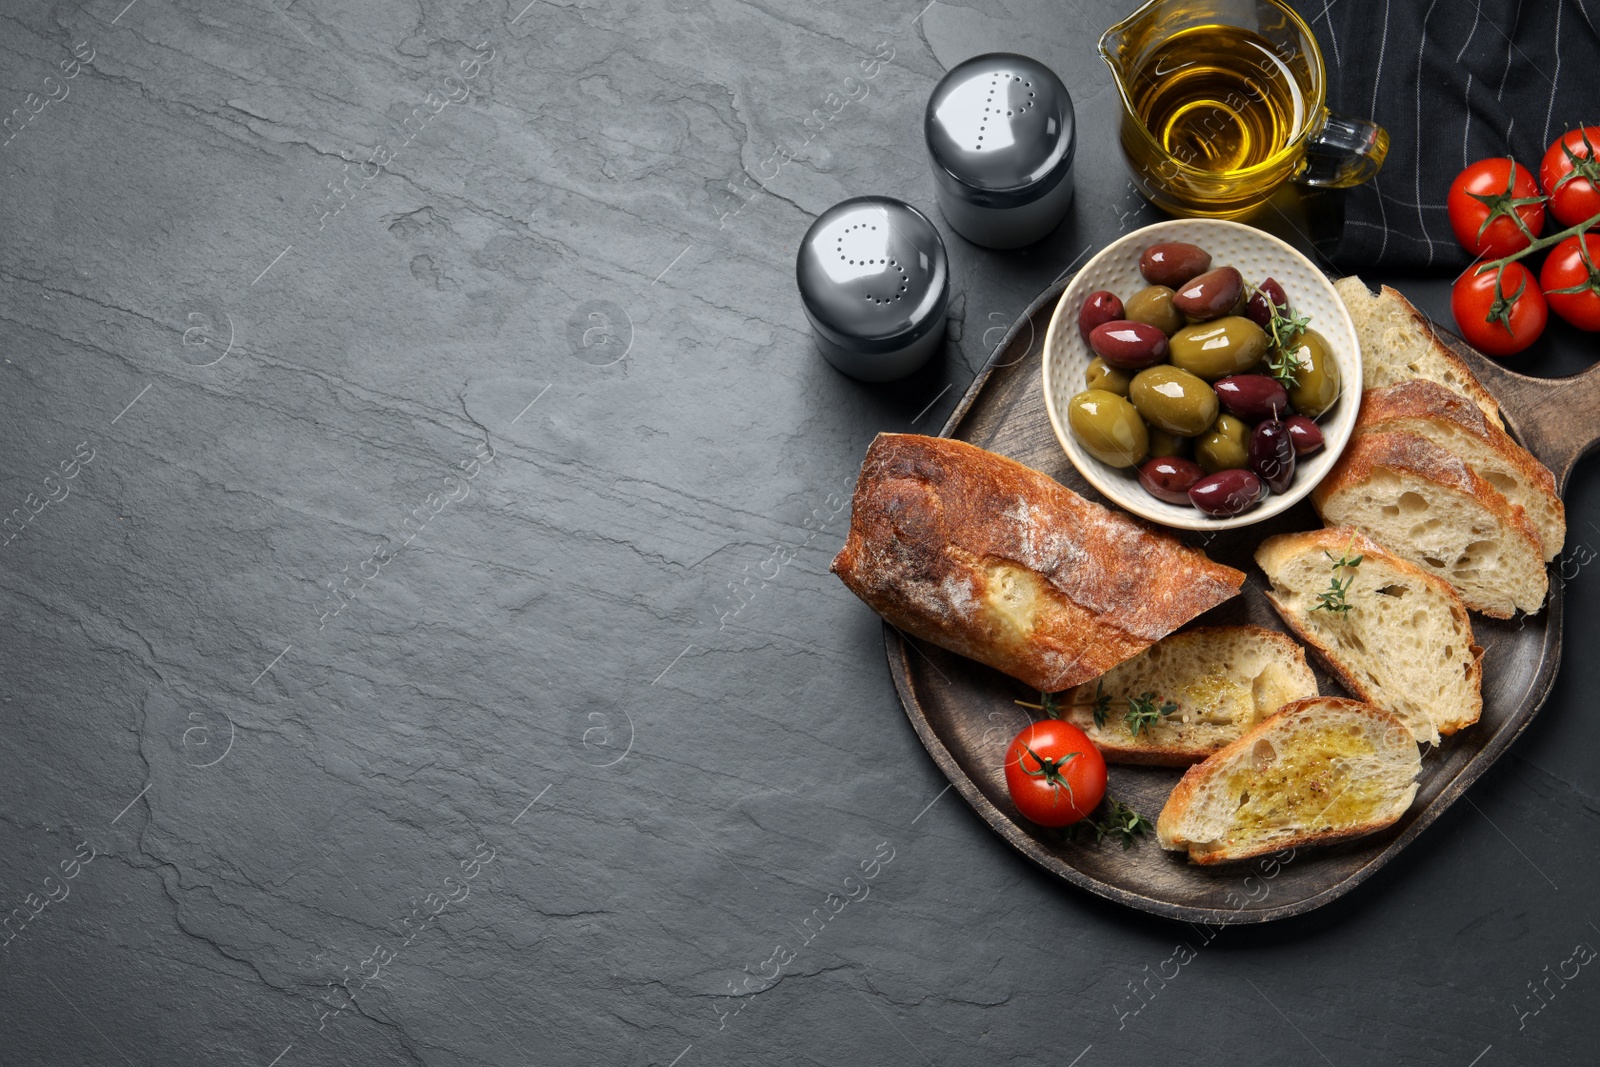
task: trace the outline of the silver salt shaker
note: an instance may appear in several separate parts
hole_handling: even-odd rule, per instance
[[[971,58],[951,69],[935,88],[925,112],[925,134],[940,208],[953,229],[972,243],[995,249],[1017,248],[1041,239],[1061,221],[1070,204],[1074,190],[1075,120],[1071,98],[1061,80],[1041,62],[1017,54],[991,53]]]
[[[846,200],[824,211],[807,230],[797,256],[796,277],[803,306],[823,355],[842,373],[864,381],[881,382],[902,378],[919,368],[938,348],[944,337],[950,285],[944,244],[931,220],[910,205],[888,197],[866,196]]]

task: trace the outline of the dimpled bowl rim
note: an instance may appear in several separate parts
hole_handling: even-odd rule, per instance
[[[1363,378],[1361,352],[1351,318],[1329,279],[1304,255],[1279,238],[1250,226],[1226,220],[1187,219],[1159,222],[1124,235],[1101,250],[1077,274],[1063,292],[1050,319],[1042,355],[1042,384],[1045,406],[1057,440],[1081,475],[1110,501],[1140,517],[1169,527],[1205,531],[1240,528],[1274,517],[1306,497],[1329,472],[1350,440],[1358,410]],[[1235,265],[1252,284],[1271,276],[1283,284],[1296,314],[1311,315],[1311,328],[1324,335],[1340,373],[1341,391],[1334,408],[1318,422],[1326,440],[1323,451],[1298,462],[1295,480],[1287,495],[1270,494],[1260,506],[1232,518],[1212,519],[1194,508],[1168,504],[1153,497],[1139,485],[1135,468],[1116,469],[1085,453],[1069,431],[1065,416],[1067,402],[1083,388],[1083,374],[1094,354],[1078,332],[1076,315],[1086,296],[1103,288],[1126,300],[1147,285],[1138,272],[1138,259],[1148,245],[1176,241],[1198,245],[1213,254],[1213,266]]]

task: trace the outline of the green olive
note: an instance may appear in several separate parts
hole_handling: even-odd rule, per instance
[[[1154,326],[1170,337],[1184,325],[1184,317],[1173,305],[1174,290],[1163,286],[1150,286],[1133,296],[1125,306],[1123,318],[1127,320],[1141,322]]]
[[[1192,438],[1175,435],[1153,426],[1148,429],[1149,443],[1149,457],[1154,458],[1178,457],[1185,458],[1189,456],[1192,442]]]
[[[1171,365],[1159,365],[1139,372],[1133,379],[1129,389],[1129,398],[1139,413],[1149,424],[1174,435],[1189,437],[1201,434],[1217,419],[1219,408],[1218,396],[1207,383],[1190,372]]]
[[[1314,419],[1319,417],[1333,405],[1340,393],[1341,381],[1339,370],[1325,339],[1315,330],[1305,330],[1289,348],[1301,367],[1295,372],[1295,385],[1289,389],[1289,399],[1296,412]]]
[[[1127,399],[1102,389],[1092,389],[1078,394],[1069,401],[1068,424],[1074,436],[1088,453],[1102,462],[1114,467],[1132,467],[1143,461],[1148,456],[1148,431],[1137,411]]]
[[[1173,365],[1209,381],[1248,370],[1258,362],[1266,351],[1268,343],[1264,331],[1251,320],[1238,316],[1229,316],[1212,321],[1184,327],[1172,336],[1170,343],[1171,361]]]
[[[1197,440],[1195,450],[1197,463],[1209,474],[1228,469],[1244,468],[1248,467],[1248,444],[1252,428],[1241,420],[1229,415],[1221,415],[1207,432]]]
[[[1129,372],[1109,366],[1101,357],[1096,356],[1087,367],[1085,377],[1087,389],[1108,391],[1123,397],[1128,395],[1131,376]]]

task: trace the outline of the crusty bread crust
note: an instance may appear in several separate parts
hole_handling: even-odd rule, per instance
[[[1391,385],[1397,377],[1416,377],[1406,368],[1395,369],[1385,357],[1380,339],[1371,336],[1370,320],[1384,318],[1386,311],[1397,312],[1407,328],[1428,339],[1434,358],[1459,385],[1457,391],[1475,404],[1492,424],[1503,429],[1497,401],[1466,364],[1440,340],[1433,322],[1397,291],[1384,284],[1379,293],[1373,294],[1359,277],[1351,276],[1337,280],[1335,290],[1350,312],[1362,345],[1365,388]]]
[[[1262,543],[1255,556],[1259,566],[1270,576],[1286,568],[1292,561],[1306,554],[1329,553],[1340,559],[1348,552],[1373,560],[1382,560],[1387,566],[1419,584],[1435,589],[1450,605],[1452,619],[1464,633],[1471,649],[1471,662],[1465,680],[1476,700],[1461,708],[1454,718],[1436,723],[1439,734],[1447,736],[1476,723],[1481,716],[1482,649],[1475,645],[1469,613],[1452,585],[1406,559],[1388,552],[1366,535],[1351,528],[1326,528],[1318,530],[1272,536]],[[1346,671],[1315,630],[1307,626],[1302,614],[1292,610],[1270,588],[1264,593],[1284,622],[1311,651],[1314,657],[1350,692],[1364,702],[1375,703],[1381,698],[1362,676]]]
[[[1509,503],[1498,490],[1474,473],[1463,460],[1423,437],[1408,433],[1369,433],[1353,438],[1335,466],[1311,494],[1316,511],[1326,520],[1325,506],[1330,497],[1347,490],[1359,493],[1374,473],[1385,469],[1421,478],[1443,489],[1471,497],[1493,517],[1505,539],[1519,541],[1536,559],[1543,560],[1543,546],[1539,535],[1522,510]],[[1477,602],[1457,588],[1470,607],[1492,617],[1508,618],[1515,614]]]
[[[1478,440],[1495,455],[1530,492],[1539,496],[1555,522],[1547,537],[1531,513],[1528,520],[1540,537],[1545,561],[1560,555],[1565,529],[1565,512],[1552,472],[1512,439],[1504,430],[1488,419],[1476,404],[1439,383],[1424,379],[1415,379],[1365,391],[1353,433],[1357,435],[1375,432],[1414,432],[1427,437],[1430,425],[1463,432]]]
[[[1108,762],[1127,764],[1184,767],[1203,759],[1227,743],[1226,739],[1209,744],[1194,739],[1188,743],[1161,743],[1154,738],[1171,730],[1144,731],[1136,738],[1127,730],[1122,709],[1115,709],[1105,728],[1097,727],[1092,719],[1097,680],[1080,684],[1068,694],[1063,718],[1084,730]],[[1231,626],[1201,626],[1165,637],[1152,649],[1168,642],[1252,641],[1266,647],[1284,673],[1284,685],[1307,695],[1316,695],[1318,686],[1300,645],[1282,632],[1248,624]],[[1183,699],[1168,686],[1161,689],[1158,696],[1175,700],[1183,711]],[[1240,734],[1255,723],[1247,722],[1236,727]]]
[[[1285,849],[1328,844],[1363,836],[1390,826],[1404,814],[1417,791],[1414,781],[1402,804],[1397,796],[1388,813],[1366,822],[1320,832],[1309,831],[1255,845],[1210,849],[1199,848],[1177,834],[1177,829],[1212,774],[1225,773],[1261,739],[1270,737],[1293,719],[1307,713],[1322,716],[1354,714],[1372,719],[1372,727],[1384,732],[1397,731],[1411,744],[1411,731],[1395,715],[1369,704],[1343,698],[1320,696],[1292,702],[1224,748],[1188,770],[1168,798],[1157,819],[1157,836],[1163,849],[1188,850],[1190,862],[1203,865],[1235,861]]]
[[[1204,611],[1236,595],[1246,576],[1131,518],[1088,501],[1047,476],[1010,459],[956,440],[904,434],[880,434],[869,447],[855,491],[849,535],[830,568],[854,593],[899,630],[1002,670],[1034,688],[1053,693],[1104,673]]]

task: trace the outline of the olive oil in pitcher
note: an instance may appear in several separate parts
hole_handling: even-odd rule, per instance
[[[1263,36],[1233,27],[1210,25],[1194,27],[1171,36],[1144,59],[1134,76],[1132,97],[1137,115],[1159,148],[1182,164],[1219,175],[1244,170],[1266,162],[1286,148],[1308,120],[1306,101],[1294,70]]]

